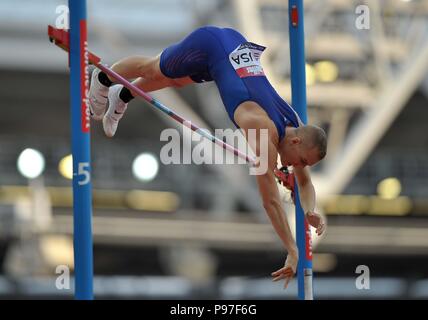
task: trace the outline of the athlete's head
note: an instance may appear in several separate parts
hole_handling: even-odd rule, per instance
[[[315,164],[324,158],[326,154],[327,144],[327,137],[325,131],[317,126],[310,125],[307,125],[296,128],[292,128],[288,127],[286,130],[286,136],[280,144],[280,151],[279,149],[282,165],[286,166],[303,167],[308,165],[310,166]]]

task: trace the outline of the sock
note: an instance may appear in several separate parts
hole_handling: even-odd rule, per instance
[[[110,87],[113,83],[104,72],[100,72],[98,75],[98,79],[101,84],[107,87]]]
[[[133,99],[134,97],[131,93],[131,92],[128,88],[124,87],[120,90],[119,97],[123,102],[127,103]]]

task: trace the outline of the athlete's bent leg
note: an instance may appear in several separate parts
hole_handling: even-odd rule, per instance
[[[177,78],[173,79],[168,77],[163,74],[160,68],[160,54],[155,57],[133,56],[125,58],[112,65],[111,69],[120,75],[127,79],[134,79],[139,78],[135,84],[141,88],[145,92],[155,91],[167,87],[182,87],[186,85],[194,83],[194,81],[189,77]],[[109,80],[115,83],[115,79],[109,76]]]
[[[103,127],[105,134],[109,137],[113,137],[117,129],[119,121],[123,116],[127,108],[128,102],[134,98],[137,94],[124,87],[124,86],[119,84],[114,86],[109,90],[108,97],[108,109],[103,118]],[[146,92],[149,92],[161,89],[169,86],[169,83],[166,81],[158,81],[148,80],[143,78],[139,78],[131,82],[136,86]]]
[[[155,80],[143,78],[140,77],[132,82],[132,83],[143,91],[146,92],[150,92],[173,86],[172,85],[170,79],[164,78],[165,79],[160,78]],[[135,94],[131,89],[131,91],[134,97],[136,96],[136,92]]]
[[[154,88],[159,87],[164,87],[167,83],[162,79],[162,75],[158,66],[159,64],[159,56],[155,57],[132,56],[123,59],[113,64],[112,69],[114,71],[123,77],[129,80],[134,79],[139,77],[143,77],[149,81],[150,80],[156,81],[161,80],[162,83],[152,85]],[[100,120],[103,118],[107,104],[107,97],[109,92],[109,88],[115,81],[115,79],[107,75],[98,69],[95,69],[91,77],[91,83],[89,95],[89,106],[91,114],[94,120]]]
[[[115,72],[127,79],[133,79],[137,78],[142,77],[146,79],[155,79],[161,76],[159,66],[158,68],[159,63],[160,55],[155,57],[135,56],[131,56],[123,59],[117,62],[112,65],[111,69]],[[109,79],[114,83],[115,79],[109,76]]]
[[[188,84],[194,83],[190,77],[186,77],[174,79],[168,78],[161,72],[160,65],[160,54],[157,57],[151,58],[140,56],[133,56],[125,58],[113,64],[112,70],[128,80],[135,79],[132,83],[145,92],[149,92],[159,90],[168,87],[182,87]],[[108,109],[105,113],[107,103],[107,99],[101,101],[97,100],[101,106],[96,109],[96,113],[91,109],[91,113],[96,120],[100,119],[100,114],[103,121],[103,126],[105,133],[108,137],[113,137],[118,127],[118,123],[127,109],[128,102],[134,98],[137,94],[122,85],[114,85],[109,92],[108,88],[115,82],[114,78],[103,73],[97,72],[93,78],[93,86],[91,83],[90,99],[95,101],[94,97],[98,97],[102,91],[104,97],[108,92]]]

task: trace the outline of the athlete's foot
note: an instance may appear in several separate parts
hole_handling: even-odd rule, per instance
[[[117,129],[118,124],[123,115],[127,108],[127,104],[120,99],[119,95],[123,87],[122,85],[115,85],[110,88],[108,95],[108,109],[103,118],[103,125],[104,131],[107,137],[113,137]]]
[[[101,71],[97,67],[93,72],[91,78],[91,82],[89,94],[89,106],[91,117],[95,120],[99,121],[103,118],[107,104],[107,96],[110,88],[100,83],[98,76]]]

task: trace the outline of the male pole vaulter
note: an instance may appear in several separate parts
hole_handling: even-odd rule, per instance
[[[268,132],[267,151],[268,171],[256,177],[263,205],[275,230],[282,241],[288,253],[284,266],[271,274],[274,281],[285,279],[285,288],[296,271],[298,260],[298,250],[282,208],[274,172],[279,154],[282,166],[292,166],[297,179],[301,203],[308,223],[315,228],[318,235],[322,234],[325,228],[325,224],[321,216],[315,212],[316,196],[308,168],[323,159],[326,155],[327,141],[325,131],[318,127],[303,124],[292,107],[281,98],[269,82],[263,71],[259,58],[266,48],[248,41],[235,29],[206,26],[195,30],[181,41],[168,47],[155,57],[133,56],[125,58],[112,65],[112,70],[128,80],[135,79],[132,83],[147,93],[167,87],[182,87],[190,84],[215,81],[228,114],[235,125],[242,130],[253,150],[260,158],[260,133],[263,128]],[[92,75],[90,91],[90,107],[92,119],[102,120],[105,133],[108,137],[113,137],[129,102],[137,95],[122,85],[114,85],[115,79],[96,68]],[[256,131],[256,142],[248,138],[250,129]]]

